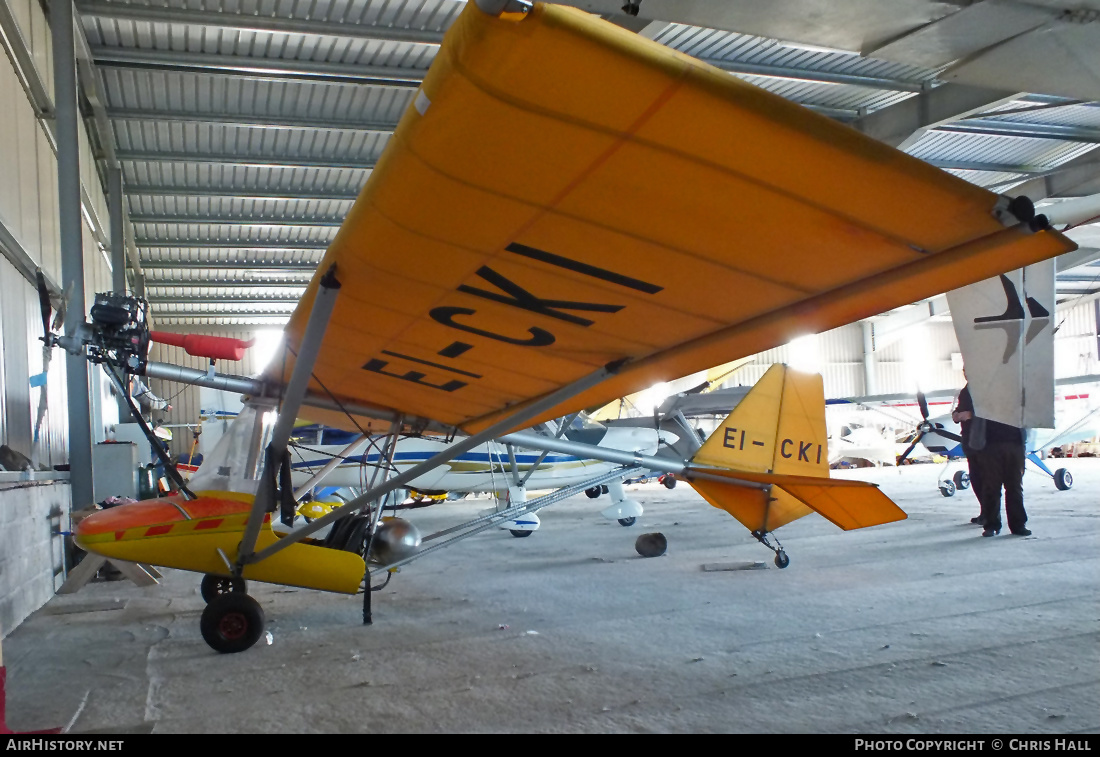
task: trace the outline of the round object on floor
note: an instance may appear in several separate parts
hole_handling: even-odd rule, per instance
[[[636,517],[626,517],[617,519],[619,524],[624,527],[629,527],[634,525],[636,521]]]
[[[667,539],[661,532],[643,534],[637,538],[635,545],[636,550],[642,557],[655,557],[663,555],[667,548]]]
[[[1073,479],[1072,476],[1068,470],[1064,468],[1060,468],[1055,471],[1054,480],[1057,489],[1062,490],[1067,490],[1071,488],[1073,483]]]

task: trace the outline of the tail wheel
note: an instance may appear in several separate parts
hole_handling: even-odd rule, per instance
[[[947,497],[952,497],[956,492],[955,484],[951,481],[942,481],[939,486],[939,489],[942,496]]]
[[[628,527],[633,526],[636,522],[636,517],[627,517],[625,518],[619,518],[618,521],[619,524],[624,527]]]
[[[208,604],[220,596],[235,593],[243,594],[247,593],[247,584],[243,578],[222,576],[210,574],[206,574],[203,578],[200,585],[200,593],[204,601]]]
[[[1057,489],[1062,490],[1067,490],[1071,488],[1073,483],[1073,479],[1072,476],[1068,470],[1064,468],[1060,468],[1055,471],[1054,477],[1054,481]]]
[[[960,470],[954,474],[953,479],[954,484],[957,490],[965,490],[969,488],[970,484],[970,479],[969,474],[965,471]]]
[[[254,645],[262,634],[265,620],[263,611],[258,602],[247,594],[239,593],[229,593],[214,598],[203,611],[200,622],[200,628],[203,638],[210,647],[220,653],[234,653],[243,651]]]
[[[790,560],[786,553],[782,550],[776,552],[774,560],[776,566],[781,569],[785,568],[790,564]]]

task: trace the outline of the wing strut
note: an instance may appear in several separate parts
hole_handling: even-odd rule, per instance
[[[478,433],[468,437],[398,475],[370,489],[365,493],[258,552],[245,556],[242,549],[241,565],[260,561],[273,555],[308,536],[344,515],[366,507],[370,502],[428,471],[438,467],[475,447],[499,436],[510,429],[520,427],[549,409],[595,386],[618,372],[627,360],[621,358],[525,406],[520,410],[498,420]]]
[[[294,369],[290,378],[267,451],[263,472],[238,552],[237,568],[241,572],[254,555],[254,550],[265,513],[272,511],[275,493],[275,471],[286,455],[290,435],[306,392],[328,323],[334,309],[341,284],[336,277],[336,266],[332,265],[323,275],[295,361]]]

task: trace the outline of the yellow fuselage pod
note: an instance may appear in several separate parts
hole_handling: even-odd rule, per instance
[[[253,496],[227,492],[200,492],[197,499],[188,500],[179,495],[122,505],[95,513],[78,523],[73,540],[82,549],[106,557],[209,574],[229,575],[226,560],[233,565],[252,505]],[[251,580],[351,594],[358,592],[365,573],[365,563],[358,554],[304,543],[295,543],[272,556],[244,568],[243,577]],[[266,515],[256,546],[258,552],[280,539],[270,528],[270,515]]]

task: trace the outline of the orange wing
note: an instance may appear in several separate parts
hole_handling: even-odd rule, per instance
[[[529,14],[490,17],[471,2],[451,28],[429,73],[321,265],[336,265],[343,288],[316,367],[311,393],[386,408],[476,431],[505,414],[614,360],[629,359],[617,376],[542,415],[551,418],[786,342],[797,335],[825,330],[1072,249],[1075,245],[1057,233],[1005,228],[992,213],[998,197],[730,75],[574,9],[538,4]],[[300,343],[317,285],[316,277],[286,329],[292,350]],[[312,420],[347,426],[341,415],[308,410]]]

